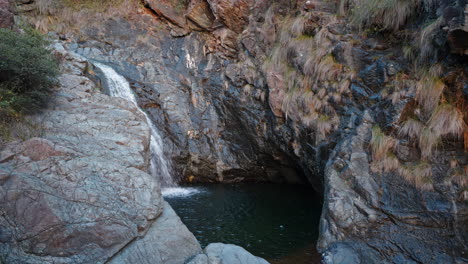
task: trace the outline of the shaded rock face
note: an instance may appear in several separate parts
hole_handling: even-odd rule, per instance
[[[248,70],[242,70],[250,75],[249,80],[238,79],[236,75],[243,75],[239,68],[231,68],[226,75],[222,73],[229,63],[212,54],[208,53],[203,35],[194,34],[184,38],[172,38],[166,34],[149,31],[144,28],[157,28],[157,22],[149,16],[138,21],[113,20],[108,22],[103,28],[88,28],[89,37],[106,36],[106,43],[93,40],[83,43],[70,45],[67,47],[88,58],[113,64],[119,72],[131,80],[135,91],[139,96],[140,104],[149,114],[159,127],[164,127],[166,156],[173,158],[174,167],[182,178],[194,181],[215,181],[226,182],[246,180],[254,181],[303,182],[302,176],[297,173],[297,166],[275,141],[271,126],[275,122],[271,113],[267,110],[266,97],[267,90],[261,76],[252,64]]]
[[[183,263],[185,258],[198,253],[201,249],[195,238],[180,221],[168,204],[163,204],[159,183],[148,174],[150,133],[145,117],[136,107],[125,100],[111,97],[100,93],[92,81],[83,75],[88,63],[83,57],[66,52],[60,44],[55,44],[56,53],[63,61],[62,74],[59,79],[61,87],[54,91],[52,106],[33,118],[43,130],[41,138],[32,138],[23,142],[12,142],[3,147],[0,152],[0,212],[0,260],[5,263],[103,263],[128,246],[145,249],[144,241],[148,240],[160,242],[151,245],[151,251],[139,252],[140,259],[131,263],[146,263],[146,259],[154,259],[153,263]],[[169,246],[163,241],[176,241],[185,251]],[[160,250],[172,258],[160,255],[157,259],[153,250]]]
[[[14,22],[14,16],[11,5],[9,0],[1,0],[0,3],[0,28],[10,28],[13,26]]]
[[[326,251],[323,258],[326,263],[463,263],[466,256],[464,246],[466,239],[466,227],[462,227],[465,221],[466,203],[460,202],[453,187],[441,187],[435,192],[415,190],[412,185],[402,181],[401,176],[389,173],[380,175],[371,172],[369,162],[372,158],[366,150],[366,142],[370,142],[372,125],[375,121],[366,111],[357,124],[349,126],[355,128],[335,149],[331,155],[325,174],[325,198],[320,227],[321,235],[317,248]]]

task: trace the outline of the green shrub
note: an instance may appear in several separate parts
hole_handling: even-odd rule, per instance
[[[46,105],[48,96],[48,91],[55,85],[58,72],[58,64],[50,50],[47,49],[48,42],[38,33],[30,29],[24,29],[25,33],[20,33],[5,29],[0,29],[0,121],[7,122],[20,117],[24,114],[28,114],[33,113]]]

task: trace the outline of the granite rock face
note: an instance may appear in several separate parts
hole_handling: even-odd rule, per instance
[[[21,142],[11,142],[0,150],[0,212],[0,259],[6,263],[104,263],[126,247],[140,242],[139,238],[156,240],[167,247],[166,241],[176,241],[181,247],[188,246],[184,252],[175,247],[163,248],[167,254],[174,256],[172,263],[183,263],[183,259],[198,253],[200,249],[197,241],[172,211],[168,204],[163,204],[159,183],[148,174],[150,132],[144,116],[134,105],[123,99],[113,98],[101,93],[90,79],[84,76],[88,63],[83,57],[66,52],[60,44],[55,44],[56,53],[63,61],[59,87],[53,93],[51,106],[42,113],[32,118],[40,125],[42,136]],[[144,263],[149,259],[154,263],[164,263],[151,252],[140,252],[141,259],[131,263]]]
[[[113,264],[122,264],[131,263],[152,264],[156,263],[165,264],[184,264],[187,258],[201,252],[201,247],[192,233],[188,230],[174,211],[167,202],[164,202],[163,211],[152,226],[150,227],[145,236],[135,241],[121,251],[109,261],[106,263]]]

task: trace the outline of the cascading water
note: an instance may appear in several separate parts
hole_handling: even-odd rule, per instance
[[[151,162],[150,167],[152,175],[159,178],[162,186],[167,188],[176,186],[173,178],[171,174],[169,163],[165,157],[163,151],[163,142],[157,128],[145,112],[138,106],[136,98],[132,91],[128,82],[124,77],[120,75],[112,68],[106,65],[100,63],[94,62],[94,65],[100,69],[104,75],[107,83],[110,95],[114,97],[118,97],[126,99],[135,105],[145,116],[151,131],[150,149],[151,153]]]

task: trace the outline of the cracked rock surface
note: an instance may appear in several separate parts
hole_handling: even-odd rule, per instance
[[[62,73],[59,79],[61,86],[54,91],[52,105],[34,119],[40,126],[42,136],[7,144],[0,151],[0,263],[105,263],[115,255],[122,255],[127,248],[138,247],[138,258],[132,258],[132,263],[176,263],[183,263],[185,259],[201,251],[200,245],[161,196],[159,183],[148,174],[150,132],[144,116],[136,107],[124,99],[112,98],[101,93],[92,81],[83,75],[88,63],[83,57],[66,52],[58,42],[55,46],[56,53],[63,58]],[[154,251],[166,254],[156,260]],[[112,263],[128,263],[116,257]],[[151,245],[144,244],[147,240],[156,242]],[[165,259],[166,255],[173,258]]]

